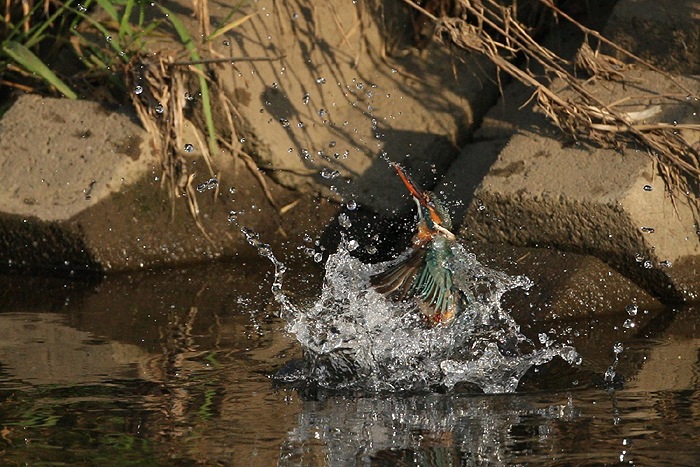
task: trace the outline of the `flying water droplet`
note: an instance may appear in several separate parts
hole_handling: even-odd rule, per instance
[[[197,191],[201,193],[202,192],[216,188],[218,185],[218,181],[216,178],[212,178],[207,181],[202,183],[197,186]]]
[[[134,92],[136,95],[140,95],[143,91],[143,87],[139,85],[134,88]]]
[[[329,168],[323,168],[320,173],[323,178],[328,179],[332,179],[337,178],[340,174],[340,172],[336,170],[333,170]]]
[[[164,112],[164,106],[160,103],[158,103],[155,107],[155,109],[156,113],[161,114]]]
[[[356,208],[357,210],[357,204],[355,200],[349,200],[346,204],[346,208],[351,211],[354,211]]]
[[[630,329],[635,327],[636,325],[633,319],[628,319],[623,323],[623,327],[627,329]]]
[[[188,143],[184,145],[184,148],[185,152],[190,153],[191,153],[194,151],[194,147],[192,144]]]
[[[627,312],[629,316],[636,316],[638,312],[638,306],[635,304],[628,304],[626,307],[626,312]]]
[[[352,223],[349,218],[347,214],[341,212],[338,216],[338,220],[340,225],[344,228],[349,229],[352,225]]]
[[[653,187],[651,185],[647,184],[643,186],[643,190],[649,192],[653,190]]]

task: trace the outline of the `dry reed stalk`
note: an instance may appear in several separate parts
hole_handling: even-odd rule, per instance
[[[168,191],[171,197],[171,216],[175,216],[175,198],[186,197],[188,209],[201,233],[209,242],[213,243],[200,219],[195,189],[192,185],[194,174],[188,174],[185,158],[181,151],[185,150],[185,143],[182,137],[186,123],[184,111],[187,105],[186,77],[181,69],[172,66],[172,57],[137,55],[127,67],[125,75],[127,86],[131,91],[132,102],[141,121],[150,136],[153,150],[160,156],[162,169],[161,184],[169,184]],[[208,149],[196,127],[194,133],[199,147],[210,171],[210,175],[214,177],[214,169]]]

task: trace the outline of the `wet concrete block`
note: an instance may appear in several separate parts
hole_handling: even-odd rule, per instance
[[[532,286],[526,291],[517,289],[505,296],[504,304],[524,330],[542,331],[548,329],[548,324],[557,321],[580,322],[606,315],[618,320],[617,326],[622,327],[629,318],[636,328],[645,320],[645,310],[657,310],[662,307],[661,303],[646,291],[597,258],[590,256],[564,252],[546,248],[529,248],[500,244],[474,243],[467,246],[484,264],[512,275],[524,275],[532,281]]]
[[[189,210],[187,196],[177,196],[162,184],[161,162],[150,152],[147,133],[127,114],[106,110],[95,102],[45,98],[25,94],[7,111],[0,122],[0,143],[5,150],[0,153],[0,163],[7,188],[0,192],[0,270],[8,270],[70,276],[178,265],[237,255],[257,257],[257,252],[247,244],[239,230],[243,225],[261,233],[263,241],[280,247],[289,241],[292,248],[301,243],[301,235],[319,233],[335,208],[324,200],[291,192],[270,182],[269,191],[277,205],[270,203],[253,172],[236,159],[220,172],[212,189],[194,190],[198,216],[198,223]],[[200,155],[187,159],[189,173],[195,173],[194,186],[210,179]]]
[[[697,220],[687,198],[678,192],[672,200],[660,176],[654,159],[643,150],[628,149],[617,151],[572,142],[552,127],[540,132],[529,123],[512,136],[474,194],[460,233],[471,239],[531,246],[551,246],[564,250],[595,255],[658,296],[668,300],[696,300],[700,289],[697,265],[700,254],[700,243],[697,232]],[[700,123],[698,100],[685,97],[673,83],[657,73],[637,71],[628,73],[629,81],[624,84],[594,81],[585,82],[584,87],[605,102],[617,102],[617,110],[630,113],[655,107],[658,111],[650,122]],[[694,145],[699,139],[698,132],[680,130],[687,141]],[[697,80],[687,78],[679,80],[687,89],[697,89]],[[573,98],[573,93],[558,85],[563,96]],[[537,118],[529,115],[522,118],[527,122]]]

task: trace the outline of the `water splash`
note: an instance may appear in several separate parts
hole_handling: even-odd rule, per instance
[[[256,234],[244,229],[247,240],[275,265],[275,278],[272,289],[275,300],[281,305],[281,317],[287,321],[287,330],[295,336],[304,349],[305,360],[292,371],[285,371],[280,376],[287,381],[304,382],[330,389],[348,389],[374,392],[419,391],[453,387],[459,383],[474,384],[487,393],[514,392],[524,374],[533,366],[543,364],[558,356],[574,364],[580,358],[572,347],[548,343],[544,349],[534,349],[534,344],[522,335],[517,324],[500,305],[503,294],[515,288],[529,288],[531,283],[528,278],[510,276],[482,265],[458,243],[453,246],[454,257],[445,266],[452,269],[455,283],[469,298],[470,303],[466,310],[448,326],[427,327],[411,302],[392,301],[370,287],[370,277],[403,259],[375,265],[365,264],[351,256],[346,241],[328,259],[320,298],[308,309],[297,308],[281,290],[285,266],[275,258],[269,246],[260,242]]]

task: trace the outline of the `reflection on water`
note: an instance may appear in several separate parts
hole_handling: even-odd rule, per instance
[[[263,272],[265,265],[234,264],[191,270],[116,277],[97,285],[14,278],[2,279],[0,314],[0,456],[3,464],[172,465],[211,464],[238,465],[390,465],[571,464],[694,465],[700,456],[697,438],[700,426],[700,335],[697,310],[671,311],[652,316],[631,330],[621,326],[626,317],[593,320],[587,323],[540,323],[543,329],[568,337],[584,358],[582,368],[544,367],[531,370],[516,394],[485,395],[459,385],[452,392],[373,396],[347,393],[307,392],[273,384],[269,376],[290,360],[301,356],[296,342],[284,330],[285,323],[274,317],[276,305],[268,303],[272,279]],[[319,284],[289,284],[296,301],[312,301]],[[616,345],[622,345],[614,371],[619,377],[613,385],[605,382],[605,371],[613,364]],[[308,272],[287,277],[309,277]]]

